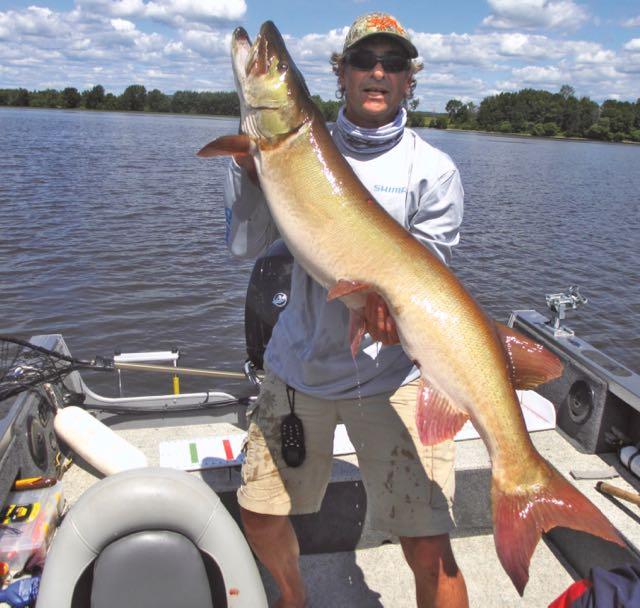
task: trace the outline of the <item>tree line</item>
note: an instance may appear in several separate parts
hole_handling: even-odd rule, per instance
[[[61,91],[53,89],[30,91],[26,89],[0,89],[0,106],[24,106],[44,108],[56,108],[119,111],[138,111],[234,115],[239,115],[239,100],[236,92],[210,92],[178,91],[169,96],[157,89],[149,91],[142,85],[129,85],[120,96],[106,92],[101,84],[81,92],[73,87],[67,87]]]
[[[440,114],[417,111],[418,100],[410,100],[408,126],[467,129],[546,136],[580,137],[608,141],[640,141],[640,97],[635,103],[609,100],[600,105],[586,97],[576,98],[572,87],[564,84],[557,94],[542,90],[526,89],[513,93],[503,93],[487,97],[477,106],[473,102],[465,103],[457,99],[450,99],[445,107],[446,113]],[[72,86],[61,90],[50,89],[31,91],[23,88],[13,89],[0,89],[0,106],[19,106],[118,111],[141,111],[238,116],[240,112],[238,95],[235,91],[217,92],[178,91],[168,95],[155,88],[149,92],[142,84],[129,85],[119,96],[106,92],[101,84],[81,92]],[[334,100],[325,101],[315,94],[312,98],[328,121],[335,121],[341,102]]]
[[[537,136],[553,136],[576,137],[608,141],[629,141],[640,142],[640,98],[634,103],[607,99],[601,106],[587,97],[576,98],[574,89],[568,85],[563,85],[557,94],[543,90],[525,89],[515,93],[502,93],[483,99],[479,106],[454,99],[449,100],[445,109],[447,114],[432,121],[429,125],[440,128],[477,129],[496,132],[526,134]]]
[[[212,92],[178,91],[172,94],[166,94],[157,89],[149,91],[142,85],[129,85],[121,95],[108,94],[102,85],[97,85],[81,92],[72,86],[61,90],[50,89],[31,91],[23,88],[13,89],[0,89],[0,106],[78,109],[116,111],[139,111],[238,116],[240,112],[239,100],[236,92]],[[339,101],[325,101],[316,95],[312,98],[323,113],[326,120],[335,122],[340,105]]]

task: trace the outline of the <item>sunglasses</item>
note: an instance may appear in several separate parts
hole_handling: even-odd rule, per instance
[[[372,70],[379,62],[385,71],[395,73],[404,71],[409,69],[410,65],[410,59],[403,55],[394,53],[388,53],[381,55],[376,55],[373,51],[366,49],[357,49],[352,51],[347,52],[345,56],[345,62],[352,67],[359,70]]]

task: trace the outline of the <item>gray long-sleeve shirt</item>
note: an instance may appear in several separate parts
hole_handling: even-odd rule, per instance
[[[391,390],[419,376],[418,372],[399,345],[384,346],[365,335],[354,362],[350,349],[348,309],[338,300],[327,302],[327,291],[312,279],[298,264],[294,264],[289,303],[278,319],[265,354],[265,366],[291,386],[305,393],[328,399],[370,396]],[[345,149],[334,131],[334,140],[360,180],[393,218],[446,263],[451,260],[451,249],[459,242],[459,229],[462,219],[464,194],[458,171],[449,156],[425,142],[413,130],[405,129],[402,139],[394,148],[378,155],[355,154]],[[245,173],[232,160],[225,185],[225,206],[228,247],[235,256],[249,258],[260,256],[279,235],[261,190],[252,184]]]

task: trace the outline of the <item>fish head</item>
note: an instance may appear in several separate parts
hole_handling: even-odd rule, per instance
[[[243,28],[237,28],[232,35],[231,51],[233,68],[237,91],[240,99],[242,131],[258,142],[263,141],[272,142],[277,141],[296,131],[309,119],[313,112],[312,103],[305,81],[290,55],[279,31],[270,20],[263,24],[255,41],[251,44],[248,34]]]

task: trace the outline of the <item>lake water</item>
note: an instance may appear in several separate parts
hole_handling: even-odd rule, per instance
[[[227,159],[200,160],[194,153],[210,139],[237,131],[237,120],[186,116],[1,108],[0,119],[0,332],[28,336],[40,333],[62,333],[75,357],[111,356],[114,351],[165,350],[177,345],[184,352],[181,365],[239,371],[245,358],[243,319],[244,298],[252,263],[232,259],[225,248],[222,191]],[[544,295],[578,284],[590,303],[570,315],[568,323],[580,336],[630,368],[640,371],[640,146],[508,137],[465,132],[420,130],[421,137],[450,154],[461,171],[466,197],[461,244],[454,253],[454,270],[490,314],[504,322],[512,309],[545,309]],[[183,390],[220,388],[238,392],[235,384],[183,377]],[[92,374],[88,383],[104,394],[113,394],[114,377]]]

